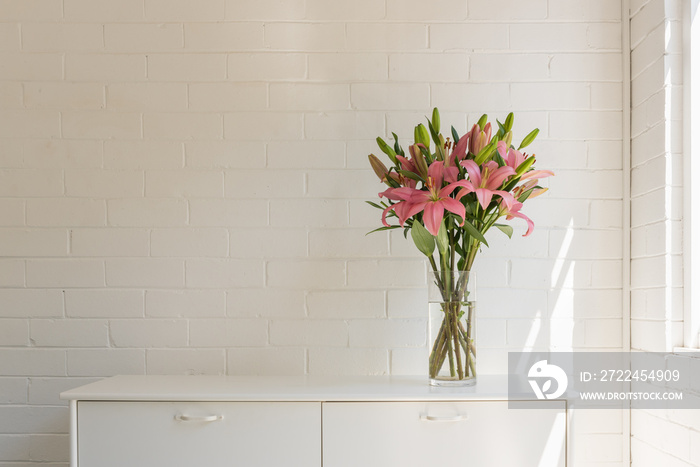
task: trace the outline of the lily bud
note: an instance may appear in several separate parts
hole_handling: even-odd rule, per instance
[[[423,154],[419,146],[417,144],[409,146],[409,150],[411,154],[413,162],[419,175],[424,179],[426,179],[428,174],[428,168],[427,163]]]
[[[439,111],[437,107],[436,106],[433,110],[431,122],[433,128],[436,133],[440,133],[440,116]]]
[[[532,199],[533,198],[541,195],[548,191],[548,188],[537,188],[535,189],[534,189],[528,198],[528,199]]]
[[[535,157],[531,155],[531,157],[525,159],[516,169],[516,176],[520,177],[524,174],[531,168],[535,161]]]
[[[514,120],[514,115],[511,111],[506,118],[504,125],[505,130],[506,132],[510,132],[512,128]]]
[[[373,154],[370,154],[368,157],[371,166],[375,173],[382,182],[384,182],[386,178],[388,171],[387,167]]]
[[[430,135],[427,129],[423,124],[420,124],[415,127],[414,132],[414,138],[416,144],[423,144],[427,149],[430,144]]]
[[[510,148],[510,147],[512,143],[513,134],[512,131],[510,131],[506,134],[506,138],[505,140],[506,144],[506,148]]]
[[[528,199],[531,199],[541,195],[547,191],[548,191],[548,188],[537,187],[538,180],[534,179],[528,181],[522,185],[516,187],[513,191],[514,196],[518,199],[521,203]],[[529,191],[528,197],[521,200],[520,198]]]
[[[524,138],[520,145],[518,149],[520,149],[524,148],[533,142],[534,140],[537,136],[539,132],[539,129],[534,129]]]
[[[469,142],[470,148],[470,152],[473,154],[478,154],[485,146],[489,144],[491,137],[492,128],[491,127],[491,123],[487,123],[482,131],[481,127],[477,124],[474,125],[471,131],[471,137]]]
[[[487,114],[483,114],[478,121],[477,124],[478,125],[480,129],[484,129],[488,118]]]

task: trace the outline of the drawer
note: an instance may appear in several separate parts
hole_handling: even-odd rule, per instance
[[[230,467],[234,466],[257,467],[308,467],[321,467],[321,402],[105,402],[79,401],[77,408],[77,430],[79,467]]]
[[[481,401],[477,402],[352,402],[323,403],[323,467],[381,467],[394,466],[423,467],[431,465],[447,465],[477,467],[564,467],[566,462],[566,409],[564,401],[541,402],[555,408],[542,409],[508,409],[508,401]]]

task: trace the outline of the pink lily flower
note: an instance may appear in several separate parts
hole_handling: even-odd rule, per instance
[[[437,236],[446,210],[459,216],[463,223],[466,213],[464,205],[455,199],[450,197],[451,194],[459,185],[455,183],[451,183],[444,187],[442,187],[445,170],[444,165],[442,161],[436,161],[430,164],[427,183],[428,191],[420,190],[414,190],[413,194],[410,199],[411,207],[409,212],[413,215],[423,211],[423,220],[426,228],[432,235]]]
[[[465,160],[460,163],[468,171],[469,181],[457,182],[464,187],[458,194],[456,199],[458,199],[471,192],[475,193],[480,204],[484,210],[488,207],[494,195],[499,195],[508,207],[512,206],[515,201],[513,195],[505,191],[499,189],[506,178],[515,174],[515,170],[511,167],[507,166],[499,167],[495,161],[490,161],[482,165],[482,169],[472,160]]]
[[[524,162],[529,158],[519,151],[513,148],[507,148],[505,141],[500,141],[498,144],[498,151],[501,157],[503,158],[507,165],[515,170]],[[521,180],[540,178],[542,178],[555,175],[552,171],[546,170],[531,170],[521,176]]]
[[[456,183],[452,183],[442,188],[445,169],[442,161],[436,161],[431,164],[428,169],[427,186],[428,190],[420,190],[413,188],[403,188],[389,189],[379,195],[399,202],[386,208],[383,213],[382,221],[387,227],[386,214],[393,209],[399,219],[400,226],[404,224],[407,219],[423,211],[423,221],[427,230],[436,237],[446,210],[457,215],[464,221],[466,213],[464,205],[455,199],[450,197],[451,193],[460,185]]]
[[[516,201],[511,207],[503,206],[502,204],[502,209],[501,213],[506,215],[506,219],[510,220],[516,217],[523,219],[527,222],[528,227],[526,233],[522,236],[527,236],[531,234],[534,228],[534,222],[528,217],[520,212],[519,212],[523,205],[522,203]]]

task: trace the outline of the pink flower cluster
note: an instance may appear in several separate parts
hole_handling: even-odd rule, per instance
[[[436,143],[435,154],[430,154],[430,139],[416,137],[417,141],[409,147],[410,158],[403,155],[397,141],[394,151],[385,144],[380,146],[396,164],[390,171],[374,154],[369,156],[371,164],[379,178],[390,187],[379,194],[380,198],[388,199],[390,203],[383,203],[382,222],[385,227],[392,228],[386,217],[392,212],[398,219],[399,226],[403,226],[410,219],[414,222],[421,222],[430,234],[437,237],[447,211],[456,216],[460,227],[466,222],[472,222],[475,228],[483,234],[494,223],[492,219],[505,216],[507,220],[517,217],[525,220],[528,226],[525,236],[530,234],[534,227],[534,222],[521,211],[524,201],[539,195],[547,190],[537,185],[539,179],[554,175],[550,170],[533,170],[534,156],[530,156],[511,146],[512,132],[499,123],[500,132],[492,138],[492,129],[489,123],[483,126],[476,124],[454,144],[436,133],[431,124],[431,132]]]

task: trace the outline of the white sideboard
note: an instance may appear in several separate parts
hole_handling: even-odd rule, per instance
[[[424,378],[408,377],[235,377],[212,376],[117,376],[61,393],[61,398],[71,400],[71,467],[372,467],[444,465],[487,467],[565,467],[567,462],[567,407],[564,401],[541,401],[542,409],[508,409],[506,377],[481,377],[477,386],[469,388],[433,388]]]

